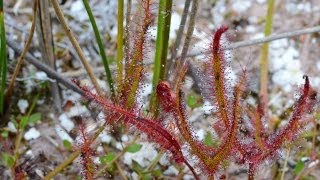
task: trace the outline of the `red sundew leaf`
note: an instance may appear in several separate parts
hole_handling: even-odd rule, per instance
[[[222,27],[218,28],[214,35],[212,45],[211,44],[212,54],[210,59],[210,63],[212,67],[213,75],[213,82],[214,84],[212,90],[212,94],[215,96],[218,106],[219,117],[223,122],[226,128],[230,127],[229,126],[228,108],[228,95],[227,97],[226,93],[225,72],[225,61],[223,51],[222,51],[220,42],[222,34],[226,32],[229,28],[226,26],[220,26]]]
[[[161,105],[165,112],[169,112],[174,110],[175,109],[171,107],[175,107],[174,102],[175,97],[176,99],[176,95],[175,93],[171,91],[171,87],[169,83],[166,81],[162,81],[157,85],[156,90],[156,92]]]
[[[109,102],[105,99],[98,96],[92,93],[85,88],[79,87],[86,92],[86,98],[93,101],[98,104],[107,111],[111,111],[118,114],[119,117],[122,117],[119,119],[127,125],[132,126],[144,133],[147,134],[148,138],[158,144],[163,148],[170,151],[173,155],[174,158],[177,163],[181,163],[186,162],[182,154],[180,145],[176,139],[165,129],[161,125],[157,124],[157,120],[151,120],[141,117],[139,117],[135,114]],[[119,118],[114,118],[117,119]]]
[[[303,86],[300,98],[296,102],[294,106],[293,114],[286,127],[275,133],[269,137],[266,141],[265,145],[266,145],[264,150],[260,151],[256,144],[252,144],[247,150],[247,155],[248,161],[250,165],[250,171],[253,172],[257,165],[269,158],[275,155],[280,149],[285,142],[292,142],[297,135],[301,129],[299,122],[300,119],[308,112],[309,108],[313,105],[316,98],[316,92],[311,88],[308,76],[304,76],[305,82],[304,86]]]
[[[236,149],[234,145],[237,139],[237,133],[240,115],[239,107],[239,103],[243,89],[243,85],[245,80],[245,76],[243,76],[240,81],[235,88],[234,93],[233,116],[233,120],[228,132],[226,139],[222,145],[217,148],[209,147],[205,145],[201,142],[197,141],[195,137],[193,137],[192,133],[185,116],[184,111],[184,106],[181,100],[182,99],[181,93],[174,95],[167,82],[160,82],[157,87],[157,91],[160,102],[164,109],[174,114],[178,129],[186,141],[189,143],[192,153],[196,155],[200,160],[209,174],[214,174],[223,161],[230,156],[233,149]]]
[[[88,179],[89,180],[93,179],[94,171],[94,166],[92,158],[93,154],[93,152],[90,146],[91,146],[92,141],[87,138],[87,135],[85,131],[85,126],[82,122],[80,125],[80,129],[81,135],[83,141],[81,145],[81,154],[80,159],[81,157],[81,163],[83,167],[82,174],[84,179]]]
[[[308,76],[304,76],[305,82],[304,86],[302,90],[302,93],[300,97],[297,101],[294,106],[294,110],[291,118],[289,121],[287,126],[281,131],[277,134],[276,138],[270,139],[268,143],[271,147],[275,148],[281,146],[283,142],[287,140],[291,141],[292,139],[292,134],[296,134],[297,132],[300,128],[299,121],[302,117],[308,111],[307,107],[309,107],[310,99],[311,97],[309,96],[311,91],[312,91],[309,80]]]
[[[195,177],[197,179],[198,179],[197,175],[194,170],[192,166],[186,161],[182,153],[180,145],[178,141],[165,129],[159,124],[157,124],[158,120],[151,120],[141,117],[139,117],[135,114],[120,107],[108,102],[107,100],[92,93],[86,88],[78,87],[83,90],[84,90],[86,94],[86,98],[95,102],[105,109],[105,110],[114,112],[119,114],[119,119],[127,125],[132,126],[139,130],[147,135],[150,140],[157,143],[161,147],[166,150],[170,151],[173,156],[173,158],[178,164],[185,163],[189,168]]]
[[[254,127],[253,133],[254,135],[257,146],[262,150],[266,148],[265,137],[265,129],[263,128],[263,124],[262,120],[263,116],[263,109],[261,104],[259,104],[257,108],[258,109],[250,109],[249,108],[248,113],[252,121],[251,123]]]
[[[135,33],[137,34],[134,39],[134,45],[133,50],[128,59],[125,65],[125,77],[120,87],[121,95],[121,102],[125,102],[125,107],[131,109],[135,104],[135,97],[136,97],[143,74],[144,67],[143,66],[143,61],[145,52],[145,43],[147,38],[148,30],[152,23],[151,2],[151,0],[140,1],[142,5],[144,16],[142,25],[138,26],[139,30]]]
[[[178,128],[184,139],[189,143],[192,153],[198,157],[206,170],[210,174],[214,174],[223,161],[230,157],[232,150],[236,149],[234,145],[237,140],[238,124],[239,124],[240,112],[239,102],[243,91],[243,86],[245,79],[245,73],[244,75],[234,89],[234,101],[231,107],[233,112],[232,116],[228,117],[227,103],[229,101],[225,92],[225,86],[223,78],[219,77],[224,77],[223,73],[224,71],[223,67],[224,60],[220,53],[220,41],[221,35],[228,29],[225,27],[220,27],[217,31],[214,37],[213,48],[213,55],[211,63],[213,64],[213,68],[216,96],[221,114],[220,119],[224,122],[225,128],[228,132],[224,142],[217,148],[209,147],[198,141],[193,137],[191,129],[187,121],[184,111],[184,105],[182,101],[182,97],[180,92],[181,82],[181,79],[175,94],[174,93],[167,82],[160,82],[157,87],[157,91],[160,102],[165,111],[173,113]],[[231,118],[232,122],[228,120]]]

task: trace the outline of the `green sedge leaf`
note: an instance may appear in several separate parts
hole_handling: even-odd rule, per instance
[[[20,126],[19,125],[16,120],[12,120],[11,122],[13,123],[16,129]]]
[[[7,131],[3,131],[2,130],[1,135],[3,138],[7,138],[9,134],[9,132]]]
[[[142,175],[141,179],[144,180],[152,180],[152,178],[150,174],[149,173],[147,174],[142,174]]]
[[[127,147],[126,152],[135,153],[139,151],[142,147],[142,145],[138,144],[134,143],[136,144],[133,144]]]
[[[22,118],[21,116],[20,124],[19,128],[20,126],[20,129],[24,129],[28,122],[28,117],[27,116],[23,116]]]
[[[72,147],[71,143],[67,140],[63,140],[63,146],[68,150],[72,150]]]
[[[144,169],[139,163],[134,160],[132,160],[132,168],[137,174],[142,175],[144,171]]]
[[[36,113],[32,114],[29,118],[28,123],[36,123],[41,120],[42,114],[40,113]]]
[[[297,176],[304,168],[304,162],[300,160],[296,165],[294,169],[294,172]]]
[[[6,167],[11,168],[13,166],[14,162],[14,157],[9,154],[4,152],[3,154],[2,152],[1,159],[3,163]]]
[[[117,156],[113,153],[108,153],[108,154],[99,158],[99,159],[102,164],[106,164],[112,162],[110,161],[114,161],[112,160]]]
[[[152,170],[152,175],[155,177],[160,177],[162,174],[162,170],[161,169],[157,169],[153,171]]]

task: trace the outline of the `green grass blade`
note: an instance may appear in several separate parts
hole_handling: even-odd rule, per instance
[[[83,4],[84,4],[86,10],[93,29],[94,31],[95,37],[98,44],[100,53],[104,66],[107,78],[107,81],[109,85],[112,97],[115,97],[114,83],[112,77],[108,62],[107,56],[106,56],[104,48],[101,37],[100,36],[98,28],[94,17],[92,11],[88,2],[88,0],[83,0]]]
[[[0,114],[3,114],[4,108],[4,96],[6,85],[7,64],[6,45],[5,27],[4,22],[3,1],[3,0],[0,0],[0,72],[1,79],[0,88]]]
[[[155,88],[159,82],[159,81],[164,80],[166,68],[167,55],[168,49],[169,36],[171,19],[172,1],[173,0],[160,0],[159,6],[158,19],[157,32],[156,49],[154,66],[153,75],[153,89],[151,101],[151,109],[154,113],[157,108],[158,103],[155,96]]]
[[[269,43],[264,43],[261,48],[260,61],[260,96],[262,99],[262,103],[266,104],[265,105],[265,109],[264,110],[266,113],[268,106],[267,104],[268,100],[268,70],[269,62],[268,58],[269,52]],[[274,4],[275,0],[268,0],[268,8],[266,18],[266,22],[264,32],[265,37],[269,36],[271,34],[272,26],[272,21],[274,8]]]

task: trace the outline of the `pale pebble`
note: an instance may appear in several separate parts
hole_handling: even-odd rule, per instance
[[[169,168],[162,173],[165,175],[173,175],[177,176],[179,172],[174,166],[169,166]]]
[[[75,141],[70,137],[70,136],[60,125],[56,125],[55,130],[57,134],[62,140],[66,140],[72,143]]]
[[[62,127],[69,132],[75,127],[74,123],[70,118],[66,117],[68,116],[64,113],[60,115],[59,118],[58,118]]]
[[[156,157],[158,153],[154,147],[154,145],[150,143],[144,142],[140,143],[138,143],[142,145],[141,149],[137,152],[133,153],[126,152],[123,157],[124,160],[123,161],[125,164],[130,165],[132,164],[132,160],[135,160],[140,166],[145,167],[150,164],[151,161]]]
[[[20,99],[18,102],[18,104],[17,104],[20,111],[20,112],[24,114],[26,111],[29,105],[28,101],[24,99]]]
[[[40,137],[40,132],[33,127],[29,129],[24,135],[24,139],[28,141],[29,140],[36,139]]]
[[[10,121],[8,124],[8,130],[11,132],[16,133],[17,131],[17,130],[14,124]]]
[[[99,136],[101,140],[101,142],[103,142],[109,144],[111,142],[112,138],[111,136],[106,133],[106,131],[103,131]]]

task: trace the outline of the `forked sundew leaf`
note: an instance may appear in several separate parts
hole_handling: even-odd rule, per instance
[[[135,153],[139,151],[142,147],[142,145],[134,143],[134,144],[131,145],[127,147],[126,152]]]
[[[99,159],[102,164],[111,163],[109,162],[113,161],[113,159],[117,156],[113,153],[110,153],[106,154],[106,155],[99,158]]]
[[[294,172],[297,176],[304,168],[304,162],[300,160],[296,165],[294,169]]]

